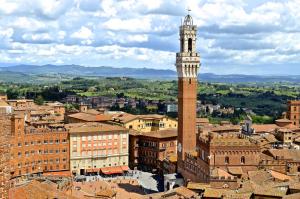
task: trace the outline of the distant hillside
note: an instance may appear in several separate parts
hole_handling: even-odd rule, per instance
[[[19,78],[18,81],[25,82],[32,78],[36,79],[29,82],[38,81],[38,79],[49,78],[59,78],[63,77],[68,78],[80,76],[85,77],[129,77],[145,79],[176,79],[177,75],[176,71],[172,70],[162,70],[146,68],[118,68],[106,66],[94,67],[86,67],[78,65],[44,65],[40,66],[32,65],[18,65],[14,66],[0,67],[0,81],[14,81],[13,78]],[[247,75],[234,74],[230,75],[218,75],[210,73],[202,73],[198,76],[200,81],[209,82],[234,83],[262,82],[291,82],[300,83],[300,76],[269,76]]]
[[[16,65],[18,66],[0,67],[0,71],[4,71],[19,72],[27,74],[45,74],[49,75],[54,74],[60,74],[76,76],[94,76],[115,77],[124,76],[128,77],[143,78],[171,78],[176,77],[176,72],[171,70],[161,70],[145,68],[117,68],[104,66],[96,67],[87,67],[76,65],[45,65],[41,66],[29,65]]]

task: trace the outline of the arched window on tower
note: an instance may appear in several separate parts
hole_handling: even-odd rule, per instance
[[[192,38],[189,38],[188,41],[188,52],[192,52]]]
[[[229,164],[229,157],[227,155],[225,158],[225,164]]]
[[[180,45],[180,51],[183,52],[184,50],[184,39],[183,38],[179,41],[181,42]]]
[[[241,158],[241,164],[245,164],[245,157],[243,155]]]

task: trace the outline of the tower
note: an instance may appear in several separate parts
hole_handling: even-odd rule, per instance
[[[180,52],[176,54],[176,65],[178,77],[178,168],[182,167],[185,159],[185,153],[195,152],[196,148],[196,112],[197,90],[197,76],[200,65],[200,57],[196,50],[196,44],[197,26],[193,25],[193,21],[192,17],[188,14],[185,18],[179,29],[180,31]]]

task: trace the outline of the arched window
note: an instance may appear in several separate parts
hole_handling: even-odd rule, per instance
[[[241,158],[241,164],[245,164],[245,157],[243,155]]]
[[[180,49],[182,53],[184,50],[184,39],[182,37],[181,42],[180,48],[182,49]]]
[[[188,41],[188,51],[191,52],[192,52],[192,38],[189,38]]]
[[[300,166],[298,166],[297,171],[300,172]]]
[[[225,164],[229,164],[229,157],[227,155],[225,158]]]

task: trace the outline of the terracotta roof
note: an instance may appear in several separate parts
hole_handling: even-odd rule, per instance
[[[272,181],[273,179],[272,175],[268,172],[264,170],[259,170],[255,171],[248,171],[248,176],[250,180],[251,181],[256,183],[257,184],[262,185],[268,181]]]
[[[243,175],[244,173],[241,167],[228,167],[228,172],[233,175]]]
[[[200,183],[190,182],[187,184],[187,188],[189,189],[198,190],[205,190],[206,188],[210,188],[211,186],[210,184],[204,183]]]
[[[276,156],[281,159],[289,159],[297,161],[300,161],[300,150],[292,149],[269,149],[268,151],[275,159],[276,157]]]
[[[66,192],[58,190],[57,188],[57,184],[53,183],[42,183],[38,181],[34,180],[27,184],[12,188],[9,191],[10,198],[19,199],[33,199],[52,198],[63,198],[74,199],[78,199],[77,197],[68,195],[67,196]]]
[[[282,199],[299,199],[300,197],[300,193],[296,193],[292,194],[284,196],[283,197]]]
[[[120,126],[107,124],[99,123],[73,123],[71,124],[67,124],[66,123],[65,128],[69,130],[70,133],[84,133],[95,132],[99,132],[116,131],[129,131],[125,128]]]
[[[206,188],[203,195],[204,198],[221,198],[230,192],[229,190],[221,189],[210,188]]]
[[[276,171],[270,170],[269,169],[270,174],[276,179],[283,181],[288,181],[292,179],[291,176],[288,176],[282,173]]]
[[[112,197],[116,196],[117,192],[111,189],[106,189],[102,190],[96,193],[96,196],[101,197],[114,198]]]
[[[218,168],[213,168],[215,169],[211,170],[211,176],[214,177],[221,177],[230,178],[234,178],[234,176],[230,174],[226,171],[222,169]]]
[[[123,123],[127,123],[133,120],[137,119],[141,119],[145,120],[150,119],[148,120],[161,119],[166,117],[168,116],[156,114],[139,115],[133,115],[128,113],[122,112],[124,113],[120,113],[114,114],[112,116],[112,120],[116,122]],[[168,119],[172,119],[172,120],[174,119],[170,118]]]
[[[224,126],[217,126],[210,129],[211,131],[215,132],[230,131],[231,131],[235,132],[240,130],[242,128],[238,125],[226,125]]]
[[[286,123],[291,123],[292,121],[288,119],[284,118],[283,119],[279,119],[275,120],[275,122]]]
[[[165,198],[169,196],[176,195],[183,196],[181,197],[187,198],[191,198],[197,196],[197,195],[198,194],[193,191],[188,189],[188,188],[182,186],[180,187],[175,188],[172,190],[168,191],[161,196],[164,198]]]
[[[128,113],[116,113],[118,114],[113,114],[112,116],[112,120],[118,122],[122,123],[126,123],[133,120],[137,118],[137,115],[133,115]]]
[[[224,197],[222,198],[225,199],[252,199],[253,193],[226,193]]]
[[[178,133],[177,129],[171,128],[168,129],[156,131],[146,132],[141,134],[141,136],[151,137],[158,138],[162,138],[177,137],[177,133]]]
[[[111,115],[104,114],[100,114],[96,115],[87,113],[79,112],[81,113],[77,113],[69,115],[68,116],[68,117],[77,119],[88,122],[96,122],[107,121],[111,120]]]
[[[255,131],[255,133],[259,133],[270,132],[275,131],[276,128],[278,128],[280,127],[275,124],[253,124],[252,127]]]
[[[196,118],[196,123],[209,123],[209,119],[207,118]]]

